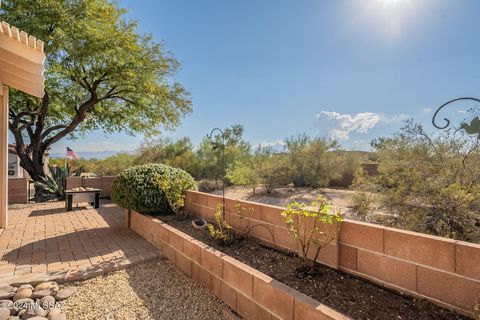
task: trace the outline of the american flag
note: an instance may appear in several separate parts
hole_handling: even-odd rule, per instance
[[[74,151],[68,147],[66,147],[67,152],[66,153],[67,158],[70,159],[79,159],[79,158],[75,151]]]

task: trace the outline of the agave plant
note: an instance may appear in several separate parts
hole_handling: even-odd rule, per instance
[[[68,176],[70,176],[70,167],[68,163],[67,163],[64,168],[58,167],[49,166],[50,175],[45,176],[39,178],[41,179],[33,182],[37,190],[40,190],[40,194],[45,197],[50,198],[65,199],[65,182]]]

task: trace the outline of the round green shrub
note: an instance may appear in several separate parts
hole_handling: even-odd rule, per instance
[[[183,206],[183,195],[186,190],[197,190],[197,185],[193,178],[185,171],[162,164],[146,164],[148,165],[135,166],[124,170],[115,180],[112,187],[112,198],[115,203],[124,208],[132,209],[138,212],[146,214],[169,214],[175,211],[179,207]]]

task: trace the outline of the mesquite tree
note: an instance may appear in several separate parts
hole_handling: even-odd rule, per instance
[[[0,9],[0,18],[45,41],[46,62],[45,67],[45,96],[40,100],[12,89],[10,99],[9,129],[15,140],[15,146],[21,165],[35,181],[44,176],[43,155],[50,146],[64,138],[100,129],[107,133],[122,131],[129,133],[157,134],[162,128],[171,129],[178,125],[182,117],[191,111],[188,92],[173,79],[179,63],[164,50],[163,44],[155,42],[150,35],[143,35],[138,32],[136,22],[125,18],[126,11],[118,7],[116,3],[104,0],[3,0]]]

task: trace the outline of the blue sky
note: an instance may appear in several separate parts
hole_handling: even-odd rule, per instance
[[[280,145],[285,137],[305,132],[311,135],[336,137],[348,149],[366,150],[372,138],[388,135],[397,130],[405,118],[414,117],[431,128],[430,121],[434,108],[447,99],[465,95],[480,96],[480,72],[478,34],[480,30],[480,1],[472,0],[249,0],[236,1],[216,0],[143,0],[120,0],[121,6],[129,9],[128,16],[139,21],[140,32],[153,33],[154,39],[166,42],[166,47],[183,65],[176,78],[192,93],[193,113],[184,119],[181,126],[174,132],[166,132],[165,136],[179,137],[188,136],[197,144],[213,127],[224,127],[237,123],[244,125],[246,138],[254,144]],[[53,149],[62,153],[66,144],[77,151],[116,150],[134,150],[143,138],[118,134],[106,136],[99,131],[75,141],[62,141]],[[464,105],[449,109],[446,115],[461,119]]]

